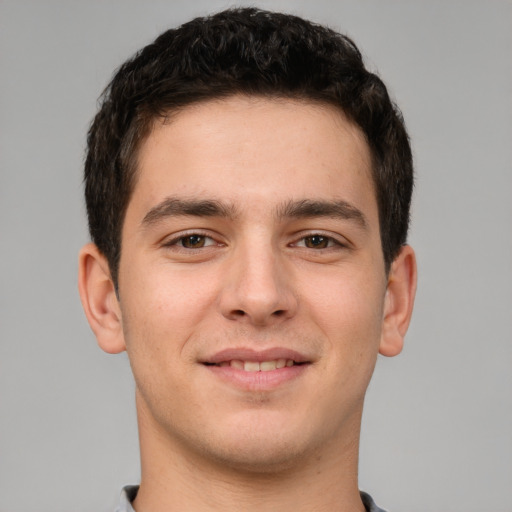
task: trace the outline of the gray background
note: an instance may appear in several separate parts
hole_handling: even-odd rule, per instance
[[[512,106],[511,1],[257,1],[258,6],[294,12],[346,32],[356,40],[372,68],[380,72],[403,111],[412,137],[418,175],[411,240],[418,252],[420,275],[416,311],[402,356],[380,360],[369,392],[362,436],[360,485],[393,512],[497,512],[512,511],[512,284],[511,175]],[[77,251],[87,241],[81,183],[85,134],[99,95],[115,67],[166,28],[201,14],[231,5],[228,1],[40,1],[0,0],[0,245],[0,512],[112,511],[122,484],[138,482],[139,468],[132,381],[126,356],[109,356],[100,351],[82,313],[76,287]]]

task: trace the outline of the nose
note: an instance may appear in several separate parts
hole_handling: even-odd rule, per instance
[[[229,266],[223,284],[220,300],[220,305],[222,313],[227,319],[257,326],[273,325],[284,321],[294,316],[297,310],[297,299],[293,289],[293,279],[291,271],[276,253],[269,244],[267,247],[260,247],[256,249],[250,247],[240,248],[227,264]]]

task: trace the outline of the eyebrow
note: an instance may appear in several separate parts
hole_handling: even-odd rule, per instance
[[[233,218],[236,214],[236,207],[226,204],[216,200],[207,200],[181,199],[169,197],[154,207],[150,209],[144,217],[141,223],[142,226],[150,226],[167,217],[178,216],[213,217],[220,217]]]
[[[220,217],[233,219],[238,215],[238,210],[234,205],[213,199],[185,199],[173,197],[169,197],[148,211],[141,223],[142,227],[148,227],[168,217],[186,216],[197,217]],[[304,199],[296,201],[289,201],[275,208],[274,215],[279,219],[297,219],[323,217],[354,221],[366,230],[368,225],[365,215],[358,208],[343,200],[336,200],[332,201]]]
[[[357,208],[353,205],[343,200],[326,201],[324,200],[311,200],[307,199],[298,201],[290,201],[276,209],[278,218],[308,218],[323,217],[355,221],[362,228],[367,229],[368,223],[366,218],[362,211]]]

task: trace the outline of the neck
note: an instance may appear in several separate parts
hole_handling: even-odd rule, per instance
[[[318,512],[365,512],[360,498],[357,480],[357,469],[360,416],[351,430],[354,434],[324,445],[321,450],[311,454],[306,454],[289,464],[267,470],[261,468],[249,469],[231,465],[225,461],[216,461],[188,448],[185,444],[175,439],[171,439],[160,428],[138,401],[138,414],[141,451],[141,485],[134,504],[136,512],[176,512],[185,510],[197,512],[230,511],[262,512],[273,510],[303,512],[314,510]]]

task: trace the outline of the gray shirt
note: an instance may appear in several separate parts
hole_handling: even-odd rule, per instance
[[[115,512],[135,512],[131,504],[136,496],[138,490],[138,486],[125,486],[121,494],[120,503]],[[386,512],[385,510],[378,507],[374,502],[371,496],[361,491],[360,493],[362,500],[367,512]]]

